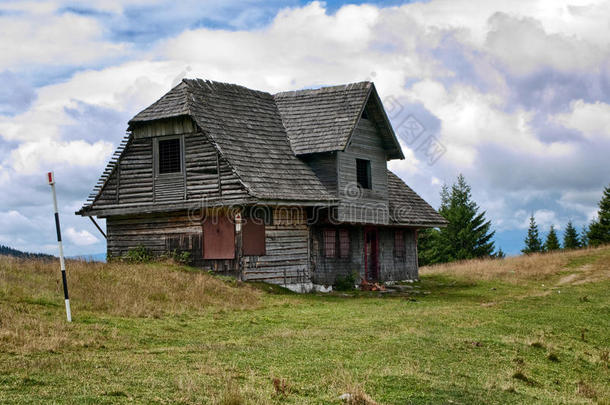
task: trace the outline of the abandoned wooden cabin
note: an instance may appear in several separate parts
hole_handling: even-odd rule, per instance
[[[130,120],[127,134],[109,163],[88,201],[76,214],[106,219],[108,257],[122,256],[131,249],[143,246],[158,255],[176,250],[189,252],[193,265],[236,276],[244,280],[259,280],[291,286],[332,285],[338,276],[353,275],[371,281],[418,279],[417,229],[444,226],[446,221],[398,177],[387,169],[387,160],[405,158],[373,83],[369,82],[272,94],[235,85],[195,79],[185,80]]]

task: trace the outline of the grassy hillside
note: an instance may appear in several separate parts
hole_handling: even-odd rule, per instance
[[[276,287],[238,283],[213,277],[206,273],[169,264],[134,265],[68,262],[68,271],[74,322],[66,324],[58,263],[0,257],[0,402],[121,403],[304,404],[341,403],[340,394],[351,393],[364,404],[445,403],[609,403],[610,309],[610,247],[492,261],[474,261],[422,269],[421,282],[405,286],[397,293],[371,292],[295,295]]]

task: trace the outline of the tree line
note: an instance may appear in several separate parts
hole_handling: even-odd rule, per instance
[[[47,259],[51,259],[55,257],[47,254],[39,253],[33,253],[25,252],[2,245],[0,245],[0,255],[12,256],[22,258],[28,258]]]
[[[445,228],[424,229],[419,232],[418,249],[418,261],[420,266],[469,259],[486,257],[501,258],[505,256],[501,248],[496,251],[493,240],[494,232],[490,221],[485,218],[486,212],[481,210],[472,199],[471,187],[467,183],[464,176],[460,174],[452,186],[443,185],[440,193],[441,203],[438,211],[449,223]],[[569,220],[563,235],[563,248],[570,249],[588,246],[597,246],[610,243],[610,185],[604,189],[603,197],[599,203],[598,217],[587,226],[579,233]],[[530,253],[556,250],[562,248],[555,227],[551,226],[544,242],[542,241],[533,214],[530,219],[530,225],[522,253]]]
[[[579,233],[570,219],[567,224],[563,234],[563,246],[560,242],[556,230],[552,224],[544,242],[543,243],[539,234],[539,230],[533,214],[530,217],[528,232],[524,242],[525,246],[521,251],[526,254],[564,249],[576,249],[590,246],[594,247],[610,243],[610,185],[604,189],[602,197],[598,205],[599,209],[596,217],[589,225],[585,225]]]

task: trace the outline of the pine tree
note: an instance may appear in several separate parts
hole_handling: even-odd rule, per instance
[[[584,225],[581,232],[579,237],[580,237],[581,246],[583,247],[587,247],[590,245],[589,242],[588,234],[589,230],[587,226],[588,225]]]
[[[497,252],[493,255],[495,257],[493,258],[502,259],[506,257],[506,256],[502,249],[503,248],[499,248]]]
[[[538,228],[534,218],[533,213],[530,218],[530,224],[528,230],[527,236],[525,240],[525,247],[521,251],[526,254],[534,253],[542,251],[542,242],[539,236]]]
[[[436,251],[434,261],[441,262],[491,256],[494,250],[494,244],[492,240],[495,232],[490,230],[491,222],[485,220],[485,211],[479,213],[479,208],[471,196],[471,188],[466,182],[464,176],[460,174],[450,190],[446,185],[441,191],[441,206],[438,212],[449,221],[448,226],[439,230],[434,244]]]
[[[549,252],[552,251],[557,250],[561,248],[560,245],[556,232],[553,225],[551,225],[549,232],[547,235],[546,240],[544,246],[544,250]]]
[[[422,229],[418,231],[417,252],[418,250],[418,264],[420,267],[436,263],[436,258],[438,254],[436,247],[436,241],[438,237],[438,230],[433,228],[428,228],[426,229]]]
[[[577,231],[570,220],[568,223],[564,232],[563,245],[565,249],[576,249],[582,246],[578,236],[578,232]]]
[[[590,224],[588,233],[587,234],[590,247],[591,246],[597,246],[610,243],[610,185],[604,189],[602,198],[599,203],[599,209],[597,219]]]

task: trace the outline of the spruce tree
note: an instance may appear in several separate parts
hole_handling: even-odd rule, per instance
[[[494,250],[494,244],[492,240],[495,232],[490,230],[491,222],[485,220],[485,211],[479,213],[479,206],[472,200],[471,188],[466,182],[464,176],[460,174],[450,190],[445,185],[441,191],[441,206],[438,212],[449,221],[447,227],[439,229],[435,242],[435,262],[442,262],[491,256]]]
[[[576,249],[581,247],[581,243],[579,239],[578,233],[573,225],[571,219],[568,223],[564,232],[563,245],[565,249]]]
[[[588,225],[584,225],[580,234],[580,238],[581,246],[584,247],[588,247],[589,245],[589,241],[588,234],[589,230],[587,226]]]
[[[526,239],[525,240],[525,247],[521,251],[526,254],[534,253],[542,251],[542,242],[539,236],[538,228],[534,218],[533,213],[530,218],[530,222]]]
[[[597,246],[610,243],[610,185],[604,189],[602,198],[599,203],[599,209],[597,219],[590,224],[588,233],[587,234],[590,247],[591,246]]]
[[[422,229],[418,231],[417,252],[418,250],[418,265],[421,267],[439,262],[437,260],[438,253],[436,248],[437,244],[438,230],[433,228],[428,228],[426,229]]]
[[[544,250],[549,252],[552,251],[557,250],[561,248],[559,242],[556,231],[555,230],[553,225],[551,225],[549,232],[547,235],[546,240],[544,246]]]

